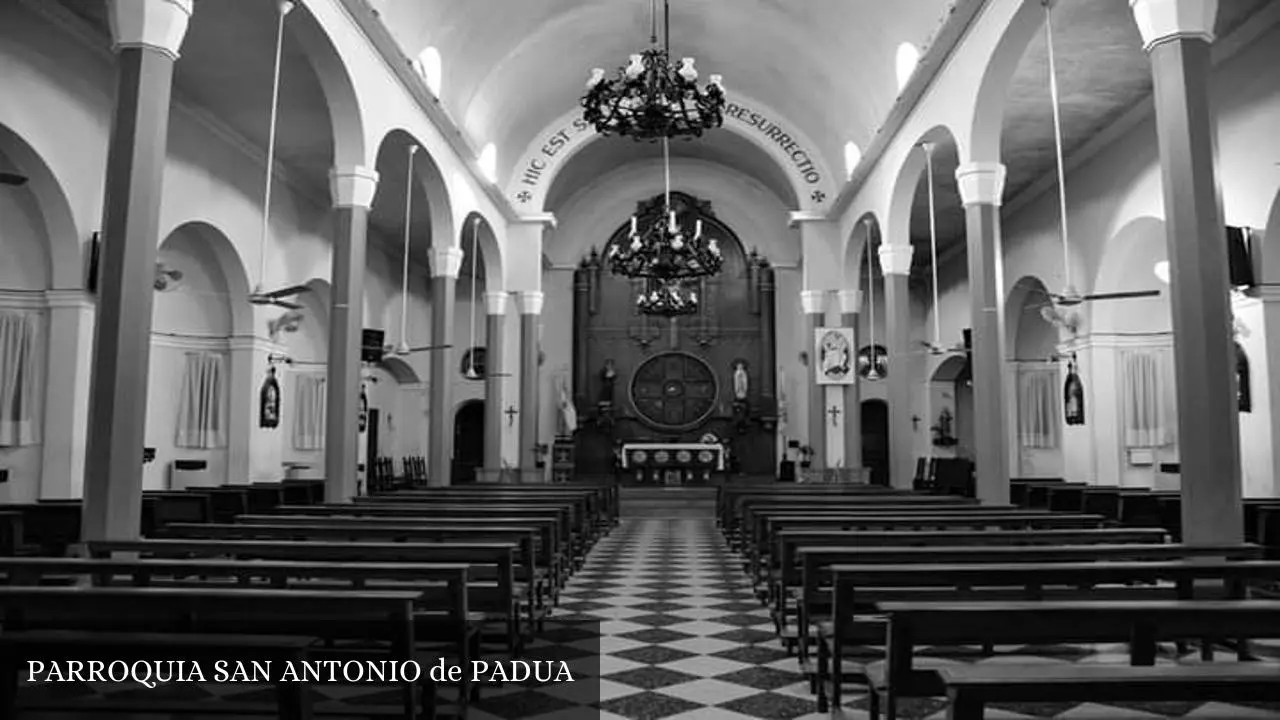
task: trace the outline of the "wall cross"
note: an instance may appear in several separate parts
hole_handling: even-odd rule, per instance
[[[841,413],[840,407],[832,405],[828,412],[831,417],[833,427],[838,427],[838,418]]]
[[[518,413],[518,411],[513,405],[508,407],[505,411],[508,419],[508,425],[509,427],[513,425],[515,420],[515,417]]]

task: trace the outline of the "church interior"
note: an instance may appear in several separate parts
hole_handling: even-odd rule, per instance
[[[1235,0],[0,0],[0,718],[263,717],[682,720],[1280,718],[1280,291],[1280,257],[1267,242],[1280,226],[1280,2]],[[416,661],[424,675],[215,678],[218,661],[263,668],[326,660],[357,668]],[[64,676],[59,661],[181,661],[206,673],[148,684],[131,675]],[[426,676],[435,663],[548,669],[548,677]]]

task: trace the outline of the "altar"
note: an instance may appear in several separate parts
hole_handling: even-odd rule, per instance
[[[726,450],[721,444],[693,443],[626,443],[620,447],[618,462],[621,473],[630,474],[637,483],[671,485],[706,483],[710,481],[712,472],[726,472]]]

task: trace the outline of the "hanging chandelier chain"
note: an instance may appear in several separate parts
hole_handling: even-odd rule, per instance
[[[282,57],[282,52],[285,18],[293,7],[293,2],[281,1],[278,6],[278,16],[272,84],[272,96],[269,126],[267,154],[266,161],[263,210],[260,245],[259,274],[257,280],[257,292],[263,292],[265,283],[267,246],[269,233],[275,149],[278,119],[278,112]]]
[[[937,236],[935,186],[933,156],[934,145],[926,142],[923,146],[927,162],[928,204],[930,231],[933,308],[933,325],[934,335],[933,341],[936,346],[941,343],[939,309],[940,307],[939,296]]]
[[[1060,219],[1060,228],[1063,254],[1064,292],[1071,292],[1071,274],[1069,244],[1069,233],[1063,141],[1059,86],[1057,76],[1055,47],[1052,20],[1052,2],[1045,0],[1045,24],[1047,47],[1047,61],[1049,72],[1049,87],[1052,105],[1057,171]]]
[[[418,148],[417,144],[411,144],[408,151],[408,166],[406,176],[405,221],[403,244],[402,275],[402,304],[400,322],[400,344],[402,348],[407,347],[407,305],[411,230],[412,212],[412,194],[414,162]]]
[[[478,234],[480,218],[476,217],[472,219],[471,263],[470,296],[470,339],[467,353],[468,361],[468,368],[467,373],[470,377],[475,375],[476,323],[478,252]]]

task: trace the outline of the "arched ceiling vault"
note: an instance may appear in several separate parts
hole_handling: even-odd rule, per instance
[[[827,167],[842,168],[844,144],[851,140],[866,147],[898,95],[895,65],[897,46],[906,41],[924,47],[945,16],[950,0],[916,0],[890,3],[879,0],[806,0],[802,3],[773,0],[671,0],[672,56],[695,56],[702,80],[715,72],[724,76],[725,85],[780,111],[815,143]],[[438,48],[443,60],[442,102],[477,144],[496,143],[500,166],[506,165],[583,93],[591,67],[601,67],[611,74],[633,53],[648,47],[650,3],[645,0],[470,0],[465,3],[448,0],[380,3],[379,14],[410,58],[429,46]]]

